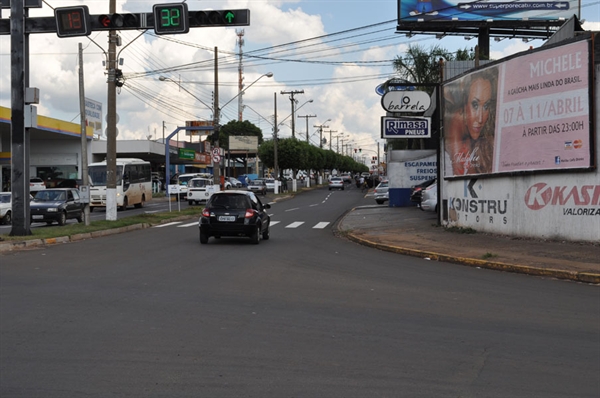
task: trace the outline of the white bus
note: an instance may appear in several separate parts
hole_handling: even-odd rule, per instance
[[[122,158],[116,160],[117,169],[116,172],[116,197],[117,207],[124,211],[128,206],[133,205],[137,208],[143,207],[145,202],[151,200],[152,196],[152,179],[151,166],[150,162],[135,158]],[[90,211],[93,211],[95,207],[106,207],[106,190],[107,168],[106,161],[88,164],[88,170],[90,186]]]

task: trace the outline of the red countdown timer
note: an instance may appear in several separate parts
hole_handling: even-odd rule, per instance
[[[159,4],[153,5],[154,27],[155,32],[157,35],[166,34],[175,34],[188,33],[189,31],[188,11],[186,3],[181,3],[177,4]]]
[[[89,10],[87,6],[76,6],[72,7],[67,7],[55,8],[54,12],[55,16],[58,37],[69,37],[90,35],[91,29],[89,19]]]

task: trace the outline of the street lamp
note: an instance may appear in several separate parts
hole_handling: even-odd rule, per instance
[[[314,127],[319,129],[320,138],[319,141],[319,146],[322,150],[323,144],[322,138],[323,127],[328,128],[328,126],[324,125],[329,121],[331,121],[331,119],[328,119],[320,125],[315,125]]]
[[[295,109],[296,113],[299,110],[305,105],[313,102],[313,99],[310,99],[302,104],[302,105]],[[284,122],[293,115],[295,114],[293,113],[292,113],[283,119],[276,125],[279,126],[283,125]]]
[[[191,92],[184,87],[178,82],[168,77],[163,76],[159,76],[158,80],[163,81],[167,81],[171,82],[175,84],[181,89],[183,90],[196,99],[210,110],[214,110],[212,109],[214,108],[208,105],[203,101]]]

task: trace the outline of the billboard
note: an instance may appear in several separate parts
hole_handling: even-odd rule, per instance
[[[85,97],[84,105],[85,103],[85,115],[86,125],[93,127],[94,132],[93,134],[98,137],[103,137],[102,124],[103,124],[102,119],[103,114],[102,103]]]
[[[490,0],[485,1],[445,0],[399,0],[398,9],[399,26],[402,22],[445,21],[463,21],[470,22],[477,21],[482,22],[491,21],[542,21],[564,19],[568,19],[574,15],[579,15],[579,0],[546,1],[538,0],[526,0],[506,1]]]
[[[443,114],[445,158],[445,176],[510,173],[514,172],[590,168],[593,162],[591,142],[592,121],[591,102],[593,87],[591,83],[591,54],[589,41],[584,40],[525,54],[462,76],[443,85]]]
[[[229,136],[229,151],[246,151],[256,153],[258,149],[258,136]]]

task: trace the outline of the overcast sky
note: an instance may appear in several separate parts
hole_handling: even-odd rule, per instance
[[[276,95],[278,122],[288,117],[280,128],[280,137],[291,137],[291,103],[289,95],[281,95],[281,91],[305,91],[296,95],[298,116],[295,121],[296,136],[306,140],[307,120],[309,140],[317,146],[319,139],[317,125],[326,125],[324,138],[333,137],[333,149],[345,142],[372,152],[383,148],[380,132],[380,117],[384,115],[375,87],[394,75],[391,64],[395,57],[402,54],[409,44],[418,44],[426,49],[439,45],[451,51],[475,47],[476,40],[467,41],[463,38],[420,35],[410,38],[396,33],[397,0],[328,0],[277,1],[267,0],[207,1],[187,0],[189,10],[226,9],[251,9],[251,25],[243,28],[243,76],[246,87],[256,81],[243,95],[243,118],[260,126],[266,139],[271,137]],[[118,49],[126,82],[117,95],[118,139],[160,139],[189,120],[211,120],[214,83],[214,47],[218,47],[219,67],[219,94],[222,125],[238,116],[238,67],[238,28],[195,28],[183,35],[156,36],[152,30],[141,35],[139,30],[120,31],[122,44]],[[54,34],[30,34],[30,86],[40,88],[39,115],[79,123],[78,76],[77,60],[78,42],[84,46],[85,97],[101,102],[106,108],[107,85],[104,64],[107,48],[107,32],[93,32],[89,37],[59,38]],[[0,105],[10,108],[10,36],[0,36]],[[51,16],[53,8],[79,4],[88,4],[91,14],[108,13],[109,0],[68,1],[64,0],[46,0],[42,9],[31,9],[30,16]],[[542,45],[541,39],[525,43],[520,39],[491,41],[491,58],[496,59]],[[600,30],[600,0],[581,0],[581,16],[586,30]],[[153,4],[171,2],[167,0],[117,0],[117,10],[124,12],[151,12]],[[274,74],[273,78],[260,77],[269,72]],[[159,81],[161,75],[174,81]],[[9,10],[3,10],[3,18],[7,17]]]

